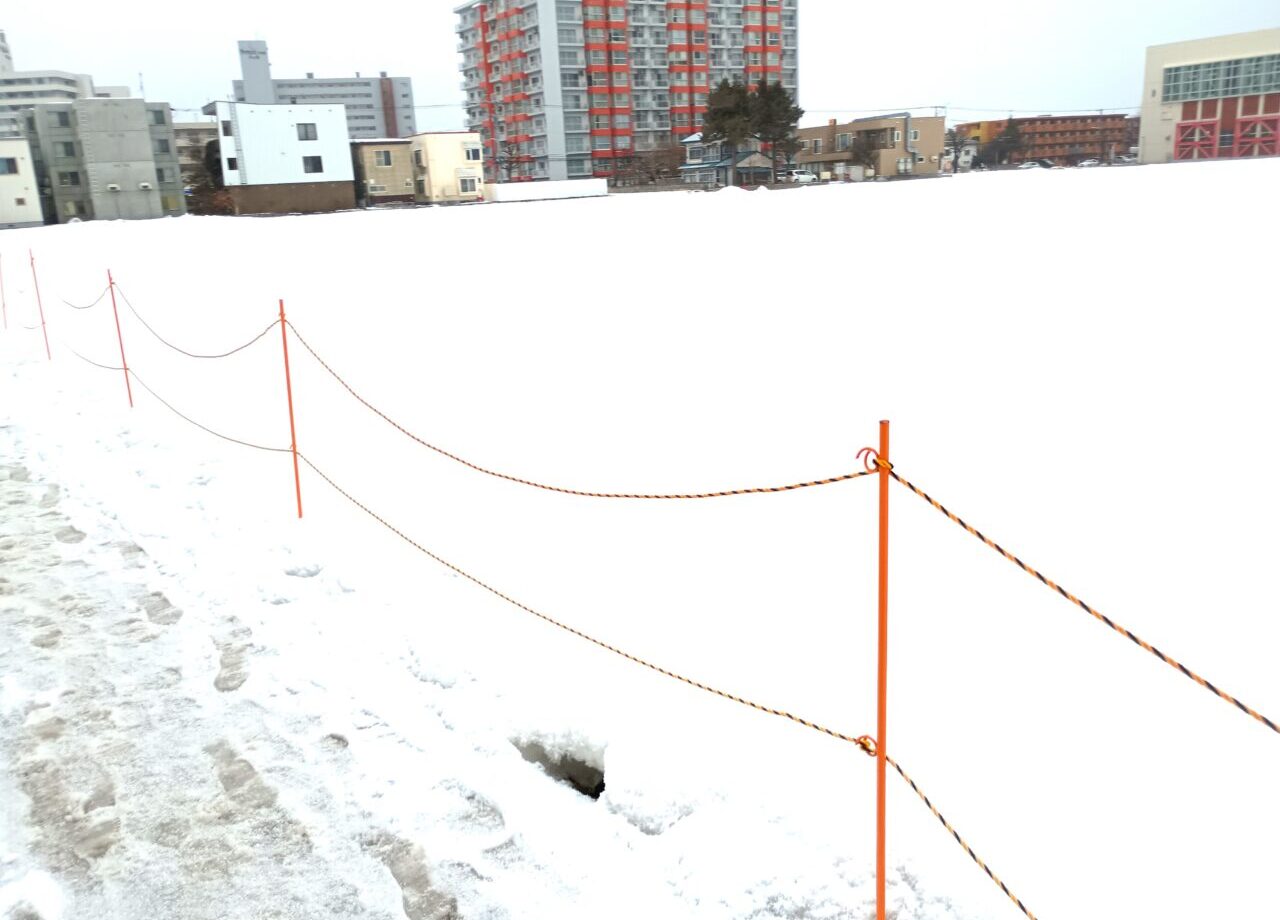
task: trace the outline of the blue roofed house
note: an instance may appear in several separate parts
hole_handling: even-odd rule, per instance
[[[734,160],[734,183],[738,185],[754,185],[773,182],[772,165],[768,157],[761,153],[759,142],[753,138],[746,141],[744,147],[731,160],[722,140],[703,143],[701,133],[696,133],[682,139],[686,154],[686,162],[681,168],[681,174],[685,183],[707,186],[724,186],[730,184],[730,165]]]

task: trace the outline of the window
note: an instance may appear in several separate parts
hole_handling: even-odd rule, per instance
[[[812,154],[817,155],[821,154],[823,151],[823,140],[820,138],[814,138],[812,141],[811,150]]]
[[[74,142],[54,142],[54,150],[55,156],[61,158],[74,158],[76,154],[75,146]]]
[[[166,120],[165,111],[161,109],[150,110],[151,119],[153,125],[166,125]]]
[[[376,167],[390,167],[392,164],[392,152],[389,150],[374,150],[374,159]]]
[[[227,160],[227,167],[228,171],[238,171],[238,159],[235,157],[229,157]]]
[[[920,133],[918,129],[912,129],[910,133],[910,141],[915,142],[919,141],[920,137]]]
[[[893,134],[893,143],[896,144],[902,141],[902,133],[900,129],[894,129]]]
[[[156,173],[157,183],[162,184],[168,181],[166,170],[162,167],[157,167]]]
[[[70,127],[70,115],[66,112],[55,112],[53,115],[53,122],[56,127]]]
[[[422,149],[417,147],[413,152],[415,166],[421,168],[425,168],[425,162]]]
[[[221,127],[222,135],[228,137],[232,136],[232,122],[228,120],[223,120],[221,123]]]
[[[466,160],[471,161],[481,161],[481,150],[477,147],[468,147],[465,152]]]
[[[313,174],[323,172],[322,157],[318,156],[303,156],[303,169],[304,173]]]
[[[77,187],[81,184],[79,172],[71,171],[73,172],[61,172],[58,174],[59,180],[59,185],[63,187]]]
[[[15,198],[15,206],[22,207],[26,205],[26,198]]]
[[[299,141],[306,141],[317,140],[317,131],[316,124],[312,123],[299,123],[297,126],[297,133]]]
[[[0,158],[0,175],[13,175],[18,174],[18,162],[16,158]]]
[[[468,178],[464,177],[459,179],[460,187],[460,192],[464,194],[474,194],[477,189],[477,180],[474,178]]]
[[[378,184],[368,184],[368,191],[371,193],[382,193],[386,192],[386,186]]]
[[[158,154],[167,154],[171,152],[170,144],[167,139],[155,139],[155,152]]]
[[[836,140],[836,149],[839,151],[845,151],[849,149],[850,145],[850,134],[846,133],[838,134]]]

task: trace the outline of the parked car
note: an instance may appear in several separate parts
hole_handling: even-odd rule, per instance
[[[1096,158],[1090,158],[1082,161],[1075,165],[1081,168],[1096,167],[1101,165],[1101,161]]]
[[[818,181],[818,176],[809,170],[801,169],[786,170],[781,181],[787,182],[800,183],[808,183]]]
[[[1041,168],[1050,169],[1057,167],[1051,160],[1045,159],[1036,159],[1027,161],[1016,167],[1020,169]]]
[[[1133,155],[1129,155],[1119,155],[1115,156],[1112,162],[1116,165],[1127,164],[1133,164],[1137,163],[1137,157]]]

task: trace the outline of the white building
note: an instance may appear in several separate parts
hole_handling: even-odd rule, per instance
[[[1279,155],[1280,151],[1280,29],[1263,30],[1149,47],[1146,55],[1139,144],[1139,162],[1148,163]]]
[[[412,85],[410,78],[392,78],[382,71],[378,77],[363,77],[357,72],[354,77],[317,78],[310,72],[304,78],[272,79],[267,44],[263,41],[240,41],[239,45],[242,79],[232,82],[236,101],[260,104],[280,103],[299,104],[341,104],[345,106],[349,134],[352,139],[405,137],[416,132]]]
[[[345,108],[341,104],[305,105],[212,102],[203,109],[204,114],[217,117],[223,181],[239,213],[281,213],[329,211],[355,207],[354,174]]]
[[[416,135],[411,138],[415,173],[415,192],[418,200],[433,203],[455,203],[481,200],[484,195],[484,173],[483,150],[480,135],[474,132],[433,132]]]
[[[37,180],[28,143],[25,138],[0,138],[0,229],[8,229],[43,225],[43,219]]]
[[[19,112],[37,103],[55,102],[64,103],[87,98],[126,98],[130,96],[129,87],[96,87],[91,76],[55,70],[15,71],[11,52],[4,33],[0,31],[0,137],[22,135]]]

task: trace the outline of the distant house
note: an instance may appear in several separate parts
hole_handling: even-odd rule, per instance
[[[28,141],[24,138],[0,138],[0,229],[8,229],[43,225],[43,220],[36,175]]]
[[[412,153],[412,145],[409,139],[383,139],[360,139],[351,143],[355,176],[357,201],[367,206],[401,203],[412,204],[416,201]]]
[[[684,183],[710,186],[726,186],[730,184],[730,173],[733,166],[733,182],[738,185],[753,185],[773,182],[772,165],[770,159],[760,152],[758,142],[753,139],[748,140],[743,149],[730,156],[727,145],[722,141],[703,142],[701,132],[685,137],[682,143],[685,148],[685,163],[680,169]]]
[[[485,166],[481,134],[474,132],[427,132],[411,136],[415,198],[421,203],[446,204],[483,200]]]
[[[294,105],[215,102],[204,107],[203,114],[215,116],[219,127],[220,155],[223,182],[237,214],[312,213],[355,208],[354,172],[345,105],[339,104]]]
[[[936,175],[942,171],[945,126],[943,117],[916,117],[903,113],[895,115],[864,118],[840,124],[834,118],[823,126],[800,128],[796,134],[802,147],[796,157],[797,166],[816,172],[823,179],[850,179],[866,168],[853,156],[859,147],[871,149],[874,161],[872,168],[876,176]]]

